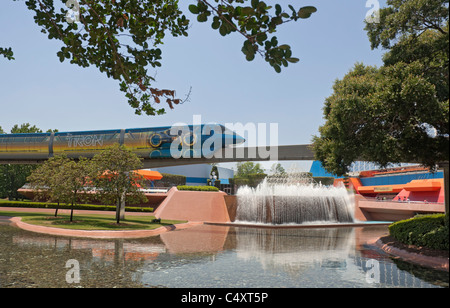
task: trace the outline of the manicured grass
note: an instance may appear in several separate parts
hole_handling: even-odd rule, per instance
[[[60,228],[82,230],[149,230],[158,228],[162,226],[166,226],[179,223],[183,223],[186,221],[163,220],[159,223],[151,223],[155,216],[137,216],[125,215],[125,219],[120,221],[120,225],[116,223],[115,215],[83,214],[77,214],[73,216],[73,221],[70,223],[70,215],[66,214],[62,214],[57,217],[47,213],[16,212],[10,211],[0,211],[0,216],[17,216],[22,217],[22,221],[31,224],[39,225],[43,226]]]
[[[0,207],[15,207],[32,208],[65,209],[70,209],[73,207],[68,204],[61,204],[45,202],[38,202],[26,200],[24,201],[14,201],[4,200],[0,199]],[[73,208],[79,210],[92,210],[103,211],[107,212],[116,210],[116,206],[110,205],[104,205],[82,204],[75,204]],[[153,212],[154,209],[150,207],[135,207],[126,205],[126,210],[129,212]]]

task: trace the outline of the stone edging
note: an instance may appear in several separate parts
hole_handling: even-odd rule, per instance
[[[380,238],[375,241],[374,245],[378,247],[387,253],[406,261],[435,269],[449,272],[449,258],[428,256],[406,251],[385,243]]]
[[[190,222],[168,226],[164,226],[151,230],[130,230],[118,231],[96,230],[79,230],[58,228],[34,225],[26,223],[21,221],[22,217],[12,217],[8,219],[16,226],[24,230],[40,233],[55,235],[66,236],[107,239],[122,238],[141,238],[158,235],[165,232],[175,230],[184,229],[196,225],[202,224],[202,222]]]

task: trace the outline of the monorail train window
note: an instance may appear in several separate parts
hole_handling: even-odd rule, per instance
[[[223,126],[222,127],[222,133],[228,135],[234,135],[234,132],[227,128]]]
[[[11,138],[11,142],[14,143],[21,143],[26,141],[25,137],[23,136],[18,136]]]
[[[47,140],[48,135],[44,135],[38,134],[40,135],[27,135],[23,138],[25,138],[25,142],[32,143],[39,143],[46,142]]]
[[[219,134],[223,134],[224,130],[224,129],[223,125],[215,124],[206,124],[203,126],[202,133],[202,134],[208,136],[212,136],[217,133]]]

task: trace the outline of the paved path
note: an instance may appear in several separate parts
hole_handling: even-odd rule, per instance
[[[26,212],[45,213],[54,214],[55,209],[34,208],[12,207],[0,207],[0,212],[3,211]],[[74,210],[74,215],[81,214],[93,214],[108,215],[115,216],[117,212],[113,211],[105,211],[83,210]],[[136,216],[153,216],[153,212],[125,212],[125,215]],[[69,209],[59,209],[57,214],[70,214],[71,210]]]
[[[81,230],[58,228],[34,225],[22,222],[20,217],[13,217],[7,219],[16,226],[24,230],[40,233],[63,236],[90,238],[112,239],[117,238],[141,238],[153,236],[173,230],[179,230],[202,224],[201,222],[190,222],[166,226],[162,226],[158,228],[150,230]],[[4,220],[6,217],[0,215],[0,220]]]
[[[94,238],[139,238],[157,235],[169,231],[183,229],[202,224],[202,222],[190,222],[166,226],[162,226],[156,229],[150,230],[79,230],[58,228],[34,225],[25,223],[21,221],[22,217],[12,217],[0,216],[0,222],[8,221],[12,223],[16,226],[22,229],[34,232],[41,233],[64,236],[68,236]],[[15,212],[29,212],[54,214],[55,209],[29,208],[0,207],[0,215],[2,211]],[[115,212],[113,211],[74,210],[74,216],[85,214],[98,214],[115,216]],[[135,216],[153,216],[153,213],[149,212],[126,212],[126,215]],[[58,214],[70,214],[70,210],[64,209],[58,210]]]

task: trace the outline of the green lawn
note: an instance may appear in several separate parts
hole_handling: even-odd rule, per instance
[[[22,221],[31,224],[52,227],[81,230],[146,230],[155,229],[159,227],[180,223],[184,223],[186,221],[163,220],[159,223],[154,223],[150,222],[156,217],[147,215],[143,216],[137,216],[125,215],[125,219],[120,221],[119,225],[116,223],[115,214],[77,214],[73,216],[73,221],[70,223],[70,215],[66,214],[62,214],[57,217],[47,213],[40,213],[5,211],[0,211],[0,216],[17,216],[22,217]]]

